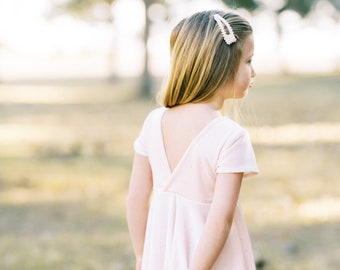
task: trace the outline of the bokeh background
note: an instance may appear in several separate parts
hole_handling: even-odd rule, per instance
[[[183,17],[204,9],[235,9],[249,20],[254,27],[255,43],[254,65],[257,72],[255,84],[249,95],[241,104],[242,117],[251,135],[261,173],[244,182],[241,199],[257,260],[264,266],[258,269],[339,269],[340,265],[340,105],[340,2],[336,0],[239,0],[182,0],[145,1],[139,0],[0,0],[0,270],[81,269],[134,269],[133,255],[125,218],[125,202],[133,154],[133,143],[148,112],[158,106],[155,97],[167,72],[169,60],[168,42],[171,29]]]

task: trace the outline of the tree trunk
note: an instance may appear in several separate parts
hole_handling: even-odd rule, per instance
[[[147,12],[150,5],[151,0],[146,0],[144,1],[145,5],[145,26],[143,40],[144,38],[144,46],[145,44],[144,51],[144,71],[142,76],[141,89],[141,96],[145,98],[151,97],[153,85],[153,81],[148,67],[149,65],[149,55],[147,45],[147,43],[149,35],[150,23],[151,23],[148,17]]]

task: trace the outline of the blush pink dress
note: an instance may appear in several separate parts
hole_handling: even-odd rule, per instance
[[[142,270],[187,270],[189,267],[205,224],[214,192],[215,180],[218,173],[244,172],[245,176],[258,172],[254,152],[247,131],[236,123],[226,117],[217,117],[205,126],[198,135],[194,138],[174,170],[171,171],[168,163],[164,146],[161,125],[162,116],[166,109],[162,107],[152,111],[146,119],[141,132],[134,145],[135,151],[141,155],[148,157],[151,166],[153,179],[153,193],[150,205],[142,265]],[[238,203],[231,229],[227,240],[214,266],[213,270],[255,270],[255,263],[248,231],[239,205]]]

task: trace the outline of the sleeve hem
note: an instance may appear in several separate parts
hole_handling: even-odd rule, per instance
[[[146,151],[143,151],[142,147],[139,146],[138,143],[135,143],[134,146],[134,151],[139,154],[143,156],[147,157],[148,155]]]
[[[247,177],[256,175],[260,172],[259,171],[257,168],[242,168],[238,169],[224,168],[220,168],[216,170],[216,173],[220,174],[225,173],[244,173],[244,177]]]

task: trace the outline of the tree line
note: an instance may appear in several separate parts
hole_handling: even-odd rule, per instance
[[[60,4],[56,4],[52,7],[56,13],[61,12],[65,12],[76,16],[83,20],[91,21],[92,20],[104,20],[111,23],[116,19],[112,15],[111,8],[116,0],[65,0]],[[145,25],[143,34],[144,48],[144,68],[141,80],[140,95],[144,97],[149,97],[151,94],[153,82],[148,67],[148,52],[146,44],[148,40],[150,27],[152,23],[148,15],[148,11],[152,4],[162,4],[166,9],[168,4],[166,0],[144,0],[145,16]],[[312,12],[315,6],[321,1],[326,1],[332,5],[338,11],[340,11],[340,0],[284,0],[280,6],[274,8],[274,11],[276,15],[276,24],[279,36],[281,32],[281,27],[278,18],[281,13],[287,10],[291,10],[297,13],[302,17],[305,17]],[[227,6],[234,9],[245,9],[252,13],[262,9],[272,8],[267,6],[265,1],[257,0],[219,0]],[[104,15],[100,17],[96,17],[92,11],[96,8],[100,8],[103,12]],[[339,20],[339,16],[335,19]]]

